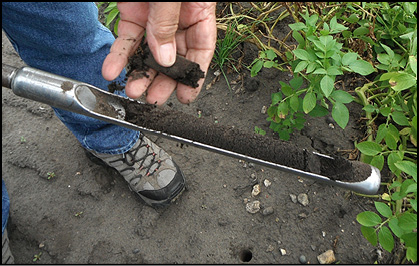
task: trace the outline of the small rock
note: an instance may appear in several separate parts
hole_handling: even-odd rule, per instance
[[[258,201],[252,201],[254,202],[250,202],[246,204],[246,211],[248,211],[250,213],[257,213],[260,209],[260,202]]]
[[[297,216],[301,219],[303,219],[307,218],[307,214],[303,212],[301,213]]]
[[[318,256],[317,257],[318,260],[320,264],[330,264],[336,261],[333,250],[327,250],[327,251],[323,253]]]
[[[271,182],[269,180],[265,179],[264,182],[265,187],[269,187],[271,184]]]
[[[274,246],[273,245],[269,245],[267,249],[266,248],[266,252],[272,252],[274,250]]]
[[[267,109],[266,105],[265,107],[264,105],[261,110],[261,113],[264,114],[266,113]]]
[[[260,187],[260,185],[258,184],[254,185],[253,188],[252,193],[251,193],[253,197],[255,197],[261,192]]]
[[[308,195],[304,193],[300,193],[302,194],[299,194],[297,198],[299,203],[303,205],[303,206],[307,206],[309,204]]]
[[[290,196],[291,200],[293,203],[297,203],[297,196],[293,194],[288,195]]]
[[[307,263],[307,260],[305,256],[303,255],[302,254],[299,258],[300,263],[305,264]]]
[[[39,248],[41,248],[45,247],[45,244],[44,243],[40,243],[39,246]]]
[[[141,250],[137,248],[133,250],[132,253],[135,254],[139,253],[140,251]]]
[[[286,255],[287,254],[285,249],[282,249],[281,247],[280,251],[282,256]]]
[[[274,211],[273,207],[269,206],[270,207],[267,207],[262,210],[262,214],[265,216],[272,214]]]
[[[311,248],[314,252],[316,248],[316,246],[315,245],[311,245]]]

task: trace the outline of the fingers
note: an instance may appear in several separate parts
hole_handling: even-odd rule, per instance
[[[146,90],[148,90],[152,83],[157,73],[154,69],[150,69],[145,72],[147,73],[133,71],[127,81],[125,88],[125,92],[127,96],[133,99],[137,99],[141,97]]]
[[[157,63],[168,68],[174,64],[176,57],[176,45],[175,34],[178,28],[179,18],[181,3],[179,2],[153,2],[149,4],[149,12],[147,26],[147,41],[151,51]]]
[[[138,25],[128,21],[123,21],[121,20],[118,26],[119,33],[119,37],[115,41],[110,50],[110,52],[105,59],[103,63],[102,70],[102,74],[105,79],[109,81],[113,80],[118,77],[118,76],[126,65],[127,65],[129,57],[134,54],[140,43],[141,39],[144,34],[144,28]]]

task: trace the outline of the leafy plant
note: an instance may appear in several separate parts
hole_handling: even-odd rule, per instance
[[[56,176],[54,172],[48,172],[47,175],[47,179],[50,180],[50,179],[55,177]]]
[[[115,24],[114,22],[113,33],[114,31],[115,35],[118,35],[118,26],[120,19],[119,13],[120,15],[120,13],[117,7],[117,2],[99,2],[97,6],[99,7],[104,4],[108,4],[108,5],[104,11],[105,17],[106,17],[105,26],[109,28],[111,31],[110,25],[114,20]]]
[[[331,111],[332,117],[341,128],[345,128],[349,120],[349,111],[345,105],[353,101],[353,96],[345,91],[335,89],[335,81],[337,76],[352,72],[364,75],[369,75],[375,71],[374,67],[368,62],[364,60],[356,53],[342,51],[343,45],[336,36],[348,28],[342,24],[338,23],[335,16],[328,22],[318,23],[320,17],[316,14],[311,15],[307,13],[301,15],[305,22],[299,22],[288,25],[292,30],[292,35],[298,43],[298,47],[291,53],[287,53],[295,76],[288,84],[280,81],[281,91],[272,94],[272,102],[268,112],[271,129],[278,133],[281,139],[288,140],[293,130],[303,128],[305,120],[304,113],[313,116],[323,116],[329,113],[329,104],[332,104]],[[251,73],[258,73],[263,57],[256,60]],[[263,65],[270,61],[267,66],[276,66],[272,53],[266,53],[268,60]],[[305,79],[309,87],[303,87]]]
[[[261,128],[260,128],[256,126],[255,127],[255,133],[263,136],[266,135],[266,131]]]
[[[356,89],[358,100],[363,106],[367,120],[367,139],[355,145],[361,153],[361,160],[375,166],[381,170],[387,165],[393,176],[392,181],[387,184],[387,193],[383,193],[380,197],[383,202],[375,200],[375,208],[384,220],[377,214],[369,211],[361,213],[357,216],[358,222],[362,225],[361,230],[365,238],[373,245],[380,243],[385,250],[392,252],[396,238],[406,249],[405,259],[413,262],[417,262],[417,31],[416,18],[413,19],[412,5],[416,11],[416,5],[396,4],[390,11],[386,2],[381,8],[380,18],[374,31],[381,39],[375,47],[377,66],[382,72],[374,81]],[[402,26],[399,22],[404,22]]]
[[[35,262],[41,259],[42,252],[38,253],[40,254],[35,254],[33,260],[33,262]]]

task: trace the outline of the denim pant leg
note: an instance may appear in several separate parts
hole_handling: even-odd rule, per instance
[[[35,2],[28,3],[18,2],[2,2],[2,27],[15,49],[26,64],[39,69],[87,83],[105,90],[110,83],[103,78],[101,72],[102,64],[114,41],[112,33],[98,21],[98,9],[93,2],[80,2],[76,3],[60,2],[49,2],[45,3]],[[92,118],[56,108],[53,108],[57,116],[70,130],[80,142],[84,148],[102,153],[119,154],[128,151],[136,142],[140,136],[140,132],[108,123]],[[126,73],[125,69],[116,80],[122,83]],[[126,95],[122,91],[119,95]]]
[[[4,182],[2,178],[2,236],[6,227],[9,215],[10,201],[6,187]]]

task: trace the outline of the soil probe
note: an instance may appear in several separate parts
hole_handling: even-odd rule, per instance
[[[372,195],[378,192],[381,180],[381,175],[379,170],[375,167],[364,164],[360,162],[356,165],[362,165],[372,168],[362,181],[356,182],[346,182],[333,179],[323,175],[301,170],[274,162],[264,160],[221,148],[199,142],[179,136],[148,128],[125,121],[126,111],[124,107],[126,102],[135,102],[138,104],[144,104],[134,100],[104,91],[89,84],[53,74],[30,67],[17,68],[2,63],[2,86],[12,89],[13,93],[19,96],[77,113],[153,135],[164,137],[170,140],[179,142],[221,154],[286,172],[316,181],[329,185],[336,186],[364,194]],[[334,164],[335,158],[315,152],[311,152],[310,156],[316,157],[323,161],[327,160],[327,164]]]

